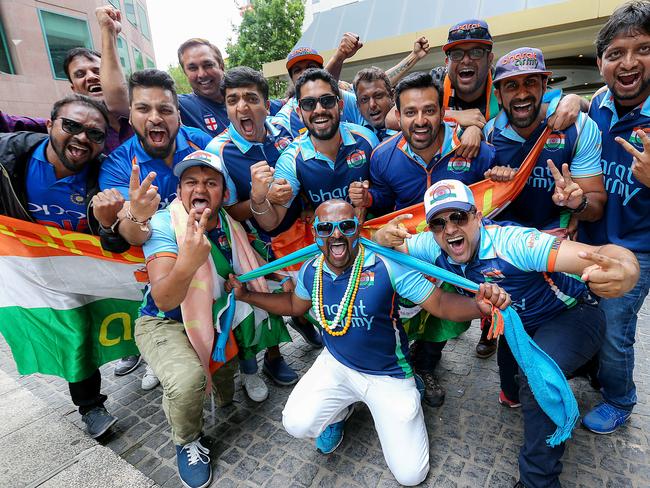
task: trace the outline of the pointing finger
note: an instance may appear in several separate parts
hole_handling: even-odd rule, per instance
[[[620,137],[616,137],[615,140],[617,142],[630,154],[634,157],[638,159],[642,158],[642,154],[627,141]]]
[[[556,185],[561,182],[562,182],[562,176],[552,160],[548,158],[547,162],[547,166],[551,173],[556,183]]]
[[[140,184],[140,169],[138,163],[132,165],[129,184],[129,191],[131,192],[137,190]]]
[[[572,183],[573,182],[571,173],[569,168],[569,164],[565,162],[562,166],[562,175],[564,179],[565,184],[568,185]]]
[[[198,230],[201,234],[205,232],[206,226],[211,213],[211,210],[208,208],[202,212],[201,217],[199,222],[199,226]]]
[[[609,257],[595,252],[589,251],[580,251],[577,255],[581,258],[592,262],[598,265],[603,269],[607,269],[618,264],[618,261]]]
[[[388,224],[392,224],[399,225],[402,221],[407,220],[413,218],[413,214],[403,214],[397,216],[388,223]]]

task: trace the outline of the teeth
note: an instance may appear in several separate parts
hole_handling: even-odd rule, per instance
[[[459,242],[463,240],[463,238],[462,236],[459,236],[455,237],[447,239],[447,242],[451,244],[454,243]]]

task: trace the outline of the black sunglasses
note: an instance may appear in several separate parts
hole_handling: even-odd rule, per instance
[[[446,53],[449,59],[456,62],[461,61],[467,53],[470,59],[475,60],[482,59],[491,50],[483,48],[477,48],[479,47],[466,50],[460,49],[451,49]]]
[[[315,97],[309,97],[301,98],[298,102],[299,107],[304,111],[309,112],[314,111],[319,102],[323,109],[329,109],[333,108],[336,104],[338,100],[338,96],[331,94],[323,95],[317,98]]]
[[[452,42],[466,39],[491,41],[492,40],[490,35],[488,29],[481,27],[476,27],[469,29],[457,29],[448,33],[448,41]]]
[[[97,144],[103,144],[106,138],[106,133],[100,129],[88,127],[76,121],[64,117],[60,117],[62,128],[66,133],[73,135],[77,135],[83,132],[85,132],[89,140]]]
[[[447,223],[451,222],[457,226],[462,226],[468,223],[470,213],[474,213],[474,211],[470,212],[461,210],[451,213],[447,219],[440,217],[431,219],[428,223],[429,229],[434,233],[438,233],[442,232],[445,228]]]

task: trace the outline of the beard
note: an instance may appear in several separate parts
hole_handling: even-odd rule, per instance
[[[308,130],[310,135],[319,140],[331,140],[335,136],[339,129],[340,122],[340,118],[330,117],[333,122],[329,129],[316,129],[311,122],[311,117],[308,123],[305,124]]]
[[[74,141],[73,139],[69,140],[65,145],[61,146],[55,138],[50,138],[50,142],[55,153],[65,168],[70,171],[74,173],[80,172],[83,168],[92,158],[92,152],[91,148],[86,145],[75,142],[78,145],[87,147],[89,152],[89,156],[87,160],[82,162],[76,163],[73,162],[68,159],[65,153],[66,145]]]
[[[650,88],[650,77],[646,77],[648,78],[643,78],[641,83],[638,89],[633,93],[625,94],[621,94],[616,88],[616,84],[614,83],[613,87],[609,87],[614,96],[615,100],[633,100],[639,97]]]
[[[541,108],[542,101],[540,97],[536,105],[534,97],[530,97],[520,101],[511,101],[510,106],[506,107],[504,104],[503,108],[507,115],[509,121],[514,127],[522,129],[528,128],[532,125],[539,115]],[[525,103],[529,102],[533,104],[533,109],[530,115],[524,118],[516,118],[513,114],[511,108],[513,104]]]
[[[176,136],[178,132],[178,128],[174,134],[169,134],[169,142],[166,146],[160,147],[152,147],[149,143],[146,135],[142,133],[134,127],[133,128],[141,144],[147,153],[154,158],[159,159],[163,159],[170,155],[173,150]]]

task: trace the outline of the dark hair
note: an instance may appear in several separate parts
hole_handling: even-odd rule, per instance
[[[131,74],[128,82],[129,98],[132,102],[134,88],[139,87],[146,87],[144,88],[155,87],[171,91],[175,105],[178,106],[178,100],[174,80],[167,72],[156,69],[144,69],[146,70],[137,71]]]
[[[191,38],[181,44],[177,51],[178,60],[180,65],[184,71],[184,66],[182,60],[182,56],[186,50],[192,47],[199,46],[203,45],[208,47],[214,54],[221,69],[224,70],[224,66],[225,68],[223,57],[219,48],[214,45],[207,40],[202,38]]]
[[[329,72],[320,68],[311,68],[304,71],[297,80],[295,85],[296,99],[300,100],[302,86],[308,82],[320,80],[330,84],[333,92],[340,100],[341,94],[339,89],[337,80],[335,80]]]
[[[358,72],[355,77],[352,84],[355,92],[357,91],[357,87],[360,82],[364,82],[383,81],[385,85],[387,91],[390,95],[393,89],[390,81],[384,70],[374,66],[363,69]]]
[[[633,0],[622,5],[615,10],[607,21],[602,27],[598,33],[595,42],[598,58],[602,58],[602,55],[614,38],[622,34],[624,35],[643,34],[650,35],[650,3],[642,0]]]
[[[74,93],[63,98],[55,102],[51,110],[50,119],[53,121],[58,118],[60,110],[65,106],[69,104],[78,104],[85,105],[100,112],[107,126],[109,125],[108,112],[104,104],[93,99],[93,98],[83,95]]]
[[[400,107],[400,95],[405,91],[410,89],[427,88],[431,87],[437,90],[438,96],[438,101],[439,107],[443,107],[443,88],[433,78],[429,72],[415,72],[407,76],[400,81],[395,88],[395,94],[394,94],[396,106],[399,111]]]
[[[220,85],[220,91],[223,97],[224,96],[227,88],[239,88],[254,85],[261,94],[262,94],[264,101],[267,101],[269,96],[269,86],[267,81],[261,72],[255,70],[249,67],[242,66],[228,70],[222,79]]]
[[[79,56],[82,56],[92,61],[95,58],[101,59],[101,55],[99,52],[83,47],[77,47],[69,50],[66,54],[63,65],[63,68],[69,81],[73,82],[72,81],[69,71],[69,66],[73,59]]]

